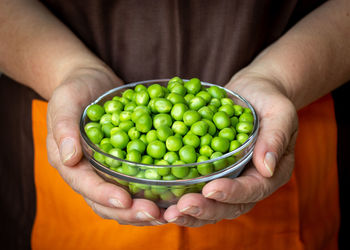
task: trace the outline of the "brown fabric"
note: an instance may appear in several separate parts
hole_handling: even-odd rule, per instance
[[[18,84],[3,75],[0,78],[0,115],[1,119],[0,126],[0,131],[2,131],[2,138],[0,158],[0,234],[1,248],[6,249],[30,249],[30,241],[32,226],[34,221],[36,200],[34,183],[33,164],[33,148],[32,137],[31,114],[31,102],[34,97],[39,98],[33,91],[23,86]]]

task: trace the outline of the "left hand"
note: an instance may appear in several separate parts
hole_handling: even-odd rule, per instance
[[[201,194],[186,194],[179,200],[177,204],[169,207],[164,214],[165,221],[172,222],[181,226],[198,227],[207,224],[212,224],[224,219],[234,219],[251,210],[257,202],[262,200],[270,195],[283,185],[289,181],[294,167],[294,149],[296,138],[298,125],[296,109],[290,100],[283,94],[283,90],[277,83],[267,78],[255,75],[248,75],[250,76],[234,77],[225,87],[238,93],[244,97],[253,105],[257,112],[260,119],[260,129],[258,138],[255,146],[252,163],[247,166],[245,171],[237,178],[233,179],[225,178],[218,179],[210,182],[204,187]]]

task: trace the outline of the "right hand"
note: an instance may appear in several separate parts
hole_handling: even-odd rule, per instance
[[[141,226],[148,225],[158,225],[166,222],[162,218],[162,212],[155,203],[144,199],[132,199],[128,193],[122,188],[107,182],[97,175],[87,160],[83,158],[82,147],[80,143],[79,121],[84,108],[95,99],[104,92],[122,83],[121,80],[108,70],[94,69],[79,69],[70,74],[63,83],[56,88],[49,100],[47,118],[48,127],[47,144],[48,157],[50,164],[56,168],[64,180],[77,192],[82,195],[91,208],[99,215],[103,218],[116,220],[121,224],[128,224]]]

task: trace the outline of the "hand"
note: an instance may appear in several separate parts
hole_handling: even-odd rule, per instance
[[[260,119],[260,130],[254,151],[252,163],[248,166],[241,176],[235,179],[222,178],[212,181],[203,187],[202,194],[186,194],[179,200],[177,204],[168,208],[164,214],[164,219],[182,226],[196,227],[211,223],[215,223],[223,219],[233,219],[251,210],[256,203],[267,197],[283,185],[290,179],[294,165],[294,149],[298,125],[295,107],[283,93],[283,89],[279,88],[279,85],[268,79],[254,75],[237,78],[233,78],[225,87],[237,92],[247,99],[255,108]]]
[[[98,96],[122,82],[114,75],[97,69],[80,69],[71,74],[54,92],[49,102],[47,118],[48,122],[47,148],[50,164],[56,168],[64,180],[77,192],[83,196],[86,201],[95,212],[103,218],[117,220],[120,224],[145,225],[159,225],[166,221],[159,219],[161,212],[153,202],[142,199],[138,199],[132,200],[127,191],[113,184],[107,182],[97,175],[86,159],[83,159],[82,149],[80,143],[79,120],[85,106],[94,100]]]

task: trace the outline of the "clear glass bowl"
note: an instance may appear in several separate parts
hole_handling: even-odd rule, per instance
[[[81,140],[84,154],[98,174],[107,181],[115,184],[127,190],[134,198],[145,198],[153,201],[159,206],[165,208],[177,202],[181,196],[187,193],[200,192],[205,184],[210,181],[223,177],[232,178],[239,176],[243,169],[251,159],[259,128],[259,121],[255,110],[249,102],[238,94],[220,86],[208,83],[202,82],[204,87],[216,86],[225,90],[228,98],[232,99],[234,103],[251,109],[254,119],[254,128],[248,139],[237,149],[222,155],[221,157],[198,163],[179,165],[151,165],[133,162],[128,161],[108,154],[99,149],[100,148],[90,141],[85,132],[84,127],[89,121],[86,113],[87,109],[90,105],[97,104],[103,105],[106,101],[110,100],[116,95],[121,96],[121,93],[140,84],[146,87],[157,83],[165,87],[170,79],[161,79],[159,80],[151,80],[132,83],[115,88],[98,97],[95,101],[86,107],[81,117],[80,126]],[[225,168],[211,174],[191,179],[169,180],[157,180],[141,178],[127,175],[111,169],[105,162],[107,158],[114,161],[114,165],[119,165],[126,164],[131,167],[151,172],[155,169],[167,167],[172,168],[194,167],[203,164],[226,164]]]

